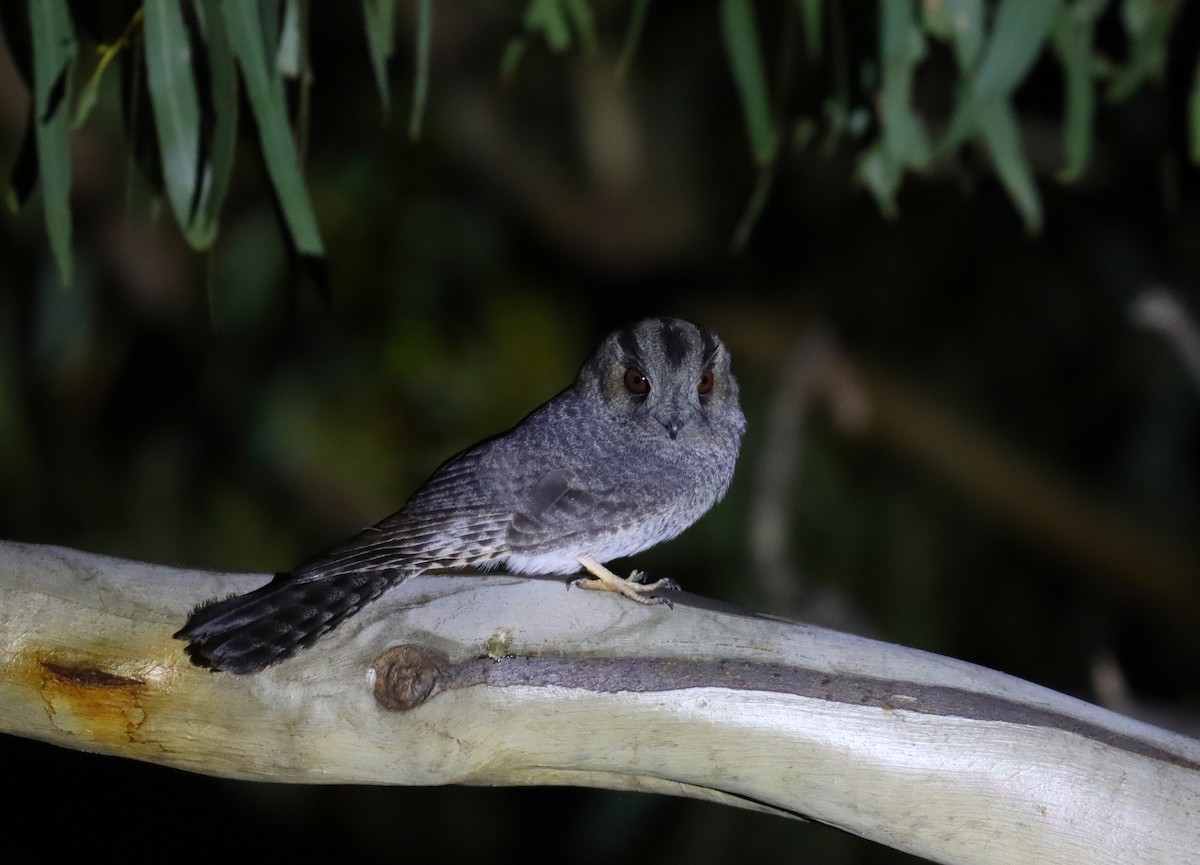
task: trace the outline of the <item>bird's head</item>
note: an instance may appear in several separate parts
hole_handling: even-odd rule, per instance
[[[695,443],[701,437],[739,440],[746,424],[738,401],[738,386],[731,370],[730,354],[719,338],[707,329],[682,319],[658,317],[640,320],[608,335],[580,373],[579,386],[597,388],[607,411],[620,423],[638,429],[643,436],[660,437],[667,441]]]

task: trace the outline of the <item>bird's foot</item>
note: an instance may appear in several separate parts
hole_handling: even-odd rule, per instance
[[[645,583],[645,573],[635,569],[628,578],[619,577],[595,559],[584,556],[577,559],[590,576],[581,576],[570,581],[567,587],[576,586],[582,589],[592,590],[613,591],[641,604],[664,604],[670,607],[674,605],[665,597],[650,596],[649,593],[660,590],[679,590],[680,586],[674,580],[668,579],[660,579],[650,583]]]

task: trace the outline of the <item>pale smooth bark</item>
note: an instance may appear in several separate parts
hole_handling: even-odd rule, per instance
[[[572,784],[673,793],[812,819],[944,863],[1190,863],[1200,861],[1200,743],[999,673],[948,658],[729,608],[684,594],[672,609],[637,605],[613,594],[564,590],[564,581],[497,576],[422,576],[396,588],[307,651],[259,675],[212,674],[191,666],[171,634],[199,600],[253,588],[265,576],[187,571],[58,548],[0,542],[0,731],[215,775],[280,781],[412,784]]]

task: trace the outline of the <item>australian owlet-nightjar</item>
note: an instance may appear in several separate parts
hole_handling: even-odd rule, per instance
[[[643,603],[666,603],[647,592],[674,585],[665,580],[644,585],[637,571],[626,580],[609,572],[602,563],[637,553],[683,532],[723,497],[730,484],[745,424],[727,349],[710,330],[677,318],[647,318],[609,334],[582,368],[575,382],[505,433],[476,444],[444,462],[399,511],[343,543],[306,560],[255,591],[198,606],[176,637],[189,641],[186,650],[196,665],[242,674],[259,671],[307,647],[397,583],[422,572],[460,568],[501,568],[524,574],[591,574],[572,582],[586,588],[606,588]]]

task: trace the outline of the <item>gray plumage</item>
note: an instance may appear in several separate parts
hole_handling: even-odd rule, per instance
[[[681,533],[723,497],[730,484],[745,424],[727,350],[712,332],[680,319],[648,318],[610,334],[582,368],[575,382],[504,434],[481,442],[443,463],[398,512],[334,548],[309,559],[254,592],[198,606],[176,637],[190,641],[186,651],[197,665],[238,673],[259,671],[309,645],[398,582],[428,570],[502,566],[515,573],[575,574],[585,556],[600,562],[634,554]]]

